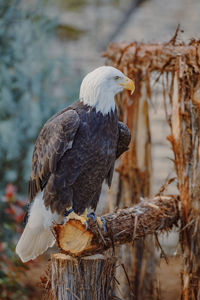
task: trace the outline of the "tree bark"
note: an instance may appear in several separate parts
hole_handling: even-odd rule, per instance
[[[77,259],[67,255],[60,253],[51,255],[51,287],[49,292],[48,290],[49,299],[54,300],[108,300],[112,293],[112,284],[115,271],[115,266],[116,258],[99,254],[91,256],[84,257]]]
[[[137,205],[133,207],[125,209],[121,209],[114,213],[107,214],[103,216],[106,222],[106,226],[107,230],[99,229],[98,225],[90,220],[88,230],[86,231],[84,226],[77,220],[70,220],[67,224],[61,225],[55,225],[53,229],[56,237],[57,243],[63,252],[72,256],[77,257],[85,255],[89,255],[97,253],[101,253],[110,248],[112,248],[116,245],[123,244],[137,240],[144,237],[149,234],[153,234],[164,231],[168,231],[175,225],[176,225],[179,218],[179,202],[177,196],[157,196],[156,198],[143,200]]]

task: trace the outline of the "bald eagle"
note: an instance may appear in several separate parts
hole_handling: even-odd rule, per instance
[[[56,114],[46,122],[39,135],[36,141],[32,161],[32,169],[29,184],[29,192],[30,208],[28,214],[28,220],[22,235],[16,247],[16,252],[23,262],[34,259],[45,251],[54,244],[55,239],[51,231],[52,224],[61,222],[65,213],[66,209],[71,208],[74,214],[80,215],[84,214],[85,209],[91,208],[95,211],[100,195],[103,181],[106,180],[109,187],[111,184],[115,161],[123,152],[127,150],[130,142],[130,131],[126,125],[118,121],[118,117],[114,99],[115,95],[125,89],[134,91],[134,83],[120,71],[112,67],[106,66],[102,66],[89,73],[82,81],[79,100]]]

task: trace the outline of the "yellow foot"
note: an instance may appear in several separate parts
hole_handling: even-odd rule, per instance
[[[104,218],[102,217],[97,217],[95,213],[96,212],[91,212],[91,213],[87,215],[87,216],[93,220],[94,222],[98,222],[97,223],[100,228],[103,228],[104,231],[106,231],[106,222]]]
[[[73,220],[78,220],[84,225],[85,225],[87,231],[88,225],[88,219],[87,215],[88,213],[86,208],[84,212],[82,215],[77,214],[73,211],[69,213],[65,222],[66,223],[70,220],[75,219]],[[71,210],[71,208],[68,209]]]
[[[101,217],[96,217],[96,221],[97,221],[99,227],[102,228],[104,223],[103,222],[101,219]]]
[[[98,217],[96,218],[98,226],[104,230],[105,233],[106,231],[106,222],[104,218],[102,217]]]
[[[75,213],[71,207],[66,210],[65,220],[65,224],[70,220],[79,220],[85,227],[87,231],[88,227],[88,220],[91,219],[95,222],[97,222],[98,226],[104,230],[106,233],[106,222],[104,218],[102,217],[97,217],[95,213],[94,212],[88,213],[87,209],[85,209],[84,213],[81,215]]]

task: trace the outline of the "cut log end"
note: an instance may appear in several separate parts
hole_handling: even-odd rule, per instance
[[[86,230],[84,225],[82,225],[80,221],[71,219],[67,224],[61,225],[55,225],[53,229],[54,233],[55,233],[58,246],[65,252],[70,255],[73,256],[80,256],[87,252],[96,248],[96,246],[92,244],[93,234],[88,230]]]

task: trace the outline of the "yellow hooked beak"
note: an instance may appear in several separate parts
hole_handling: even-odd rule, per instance
[[[123,88],[131,91],[131,95],[134,93],[135,87],[133,80],[129,79],[131,78],[125,77],[123,82],[119,83],[119,85],[123,87]]]

